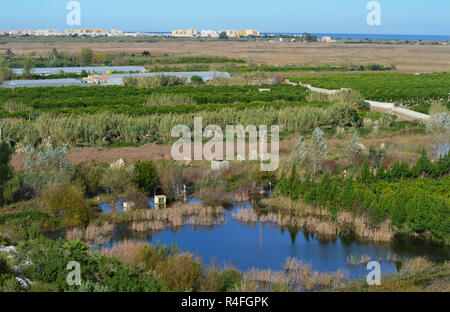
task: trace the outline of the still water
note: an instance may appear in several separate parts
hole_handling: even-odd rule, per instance
[[[103,247],[110,248],[116,243],[125,239],[129,239],[169,245],[174,243],[183,250],[189,251],[201,257],[204,263],[230,264],[244,271],[252,268],[281,270],[287,257],[292,257],[312,265],[313,269],[322,272],[329,272],[341,269],[347,271],[350,278],[361,278],[369,274],[365,264],[352,265],[348,263],[347,257],[352,256],[368,255],[371,260],[376,260],[380,262],[383,275],[397,273],[399,263],[391,260],[393,255],[403,258],[408,257],[427,256],[435,260],[449,259],[449,253],[441,248],[435,248],[421,244],[396,243],[392,244],[378,244],[359,241],[353,238],[336,237],[332,239],[319,237],[317,234],[305,232],[301,229],[285,229],[271,225],[258,223],[252,225],[244,224],[232,219],[232,212],[238,209],[253,209],[250,201],[243,202],[233,202],[231,207],[225,211],[225,224],[203,228],[197,228],[187,225],[176,230],[168,229],[155,233],[142,234],[138,237],[125,227],[117,228],[112,240]],[[100,205],[104,212],[110,212],[108,204]],[[191,199],[189,203],[199,203],[197,199]],[[120,201],[116,205],[120,208]]]

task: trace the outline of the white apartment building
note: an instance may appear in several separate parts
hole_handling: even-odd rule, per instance
[[[201,37],[207,37],[218,38],[219,36],[219,32],[212,30],[202,30],[200,34]]]

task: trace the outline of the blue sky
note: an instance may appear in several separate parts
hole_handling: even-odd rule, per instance
[[[381,7],[381,26],[368,26],[366,22],[368,0],[228,0],[224,1],[210,0],[168,0],[164,1],[142,0],[79,0],[81,7],[81,27],[91,28],[121,28],[127,31],[170,31],[174,29],[193,27],[199,29],[258,29],[264,32],[292,32],[337,33],[450,35],[450,0],[379,0]],[[67,10],[66,6],[69,0],[14,0],[12,1],[2,1],[0,12],[0,29],[53,28],[62,30],[70,27],[66,23]]]

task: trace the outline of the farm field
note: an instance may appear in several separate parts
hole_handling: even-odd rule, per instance
[[[422,74],[418,75],[399,73],[377,73],[375,74],[344,74],[328,75],[306,76],[290,76],[291,81],[305,83],[317,87],[334,90],[344,88],[350,88],[358,91],[368,100],[402,104],[421,112],[427,113],[431,103],[434,100],[441,101],[450,108],[450,73]]]

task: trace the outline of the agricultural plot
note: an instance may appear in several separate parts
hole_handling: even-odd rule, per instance
[[[371,73],[369,74],[346,74],[290,77],[291,81],[306,83],[318,87],[329,89],[351,88],[359,91],[366,99],[377,101],[403,104],[417,111],[427,113],[432,100],[441,100],[450,108],[449,96],[450,90],[450,73],[419,74],[421,75],[398,73]]]
[[[206,110],[215,110],[224,107],[244,108],[265,105],[277,107],[305,105],[306,89],[287,85],[273,85],[269,86],[211,86],[197,87],[189,86],[165,87],[148,89],[119,86],[97,87],[84,88],[75,86],[69,87],[62,87],[2,89],[0,93],[1,117],[23,117],[28,118],[32,114],[43,112],[50,112],[58,114],[73,114],[103,112],[111,112],[138,115],[144,115],[154,113],[183,113]],[[148,101],[156,96],[154,95],[165,96],[161,101]],[[260,92],[259,88],[269,88],[270,91]]]

